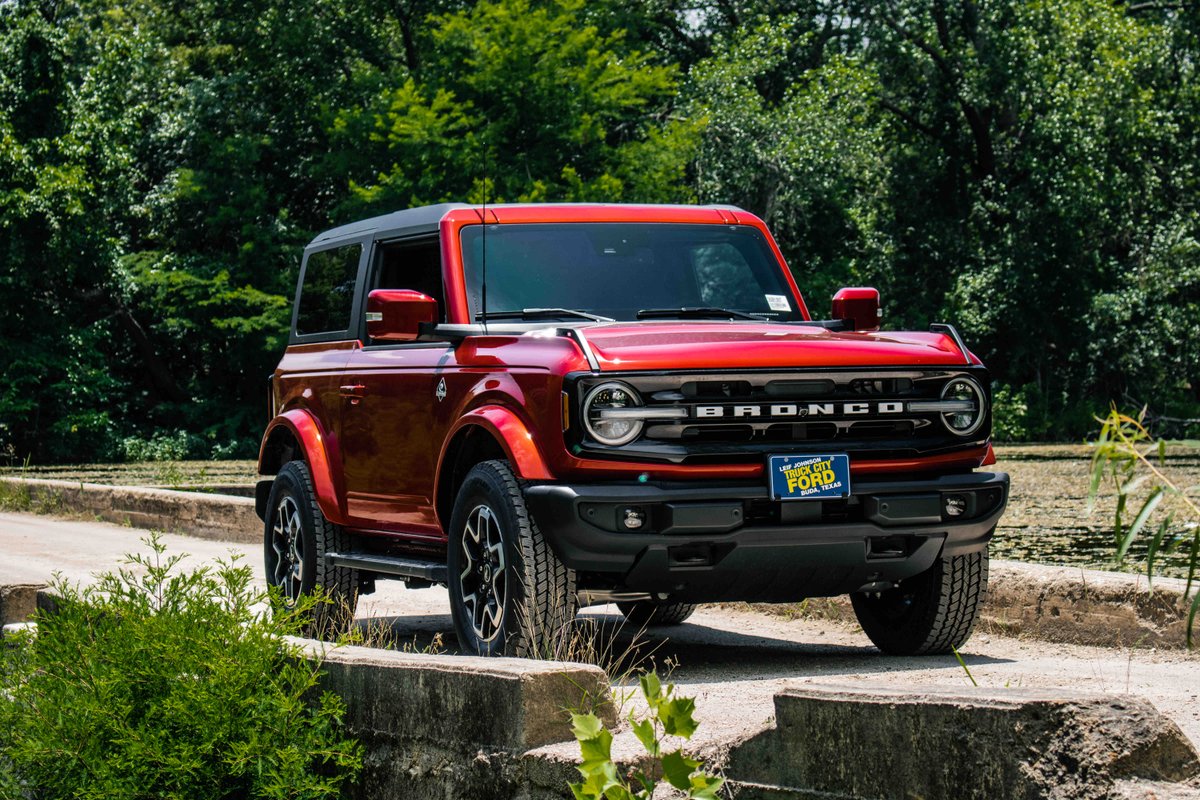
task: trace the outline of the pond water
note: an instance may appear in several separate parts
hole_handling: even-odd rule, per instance
[[[1088,490],[1091,471],[1090,450],[1085,446],[1063,445],[997,447],[999,462],[995,468],[1010,473],[1012,484],[1009,506],[997,530],[991,551],[993,557],[1047,564],[1145,573],[1145,557],[1150,536],[1143,534],[1133,543],[1123,565],[1115,564],[1116,545],[1113,532],[1115,497],[1110,483],[1103,484],[1093,510],[1088,510]],[[1200,453],[1193,451],[1172,454],[1167,461],[1166,470],[1184,485],[1200,485]],[[1187,578],[1190,545],[1170,554],[1155,556],[1155,575]],[[1177,521],[1172,529],[1189,537],[1196,531]],[[1132,499],[1130,505],[1135,514],[1145,496]],[[1151,531],[1159,518],[1153,517],[1145,531]]]

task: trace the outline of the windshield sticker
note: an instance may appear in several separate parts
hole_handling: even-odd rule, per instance
[[[791,307],[787,297],[783,295],[766,294],[765,298],[770,309],[776,311],[791,311]]]

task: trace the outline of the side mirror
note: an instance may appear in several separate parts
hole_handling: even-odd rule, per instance
[[[398,342],[415,340],[420,335],[420,324],[436,322],[438,314],[437,301],[419,292],[410,290],[380,289],[369,292],[366,315],[368,335],[372,340]]]
[[[879,330],[882,313],[879,291],[874,288],[863,287],[841,288],[834,296],[832,302],[832,320],[845,320],[851,323],[853,330],[867,332]]]

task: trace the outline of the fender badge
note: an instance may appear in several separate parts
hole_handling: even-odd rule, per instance
[[[435,396],[440,403],[447,395],[447,389],[444,377],[440,379],[435,392]]]

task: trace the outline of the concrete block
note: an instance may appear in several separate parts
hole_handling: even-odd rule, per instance
[[[37,593],[45,587],[39,584],[17,584],[0,586],[0,625],[6,625],[16,623],[22,623],[28,621],[37,607]]]
[[[36,593],[36,609],[39,613],[46,614],[51,614],[55,613],[58,607],[58,597],[56,593],[48,587],[42,587]]]
[[[449,797],[501,798],[519,795],[527,781],[524,752],[552,743],[573,740],[567,711],[601,700],[605,701],[598,713],[610,725],[616,722],[607,676],[599,667],[558,662],[412,654],[358,647],[335,647],[296,639],[322,666],[321,688],[338,694],[347,704],[347,727],[363,742],[366,755],[363,780],[356,793],[360,797],[444,798]]]
[[[938,797],[1066,800],[1117,797],[1117,786],[1144,781],[1178,784],[1200,779],[1200,758],[1181,730],[1145,700],[1129,696],[1104,696],[1068,691],[1009,690],[939,691],[817,684],[789,689],[776,696],[776,725],[731,750],[725,774],[745,791],[739,798],[775,797],[877,798],[881,800]]]

